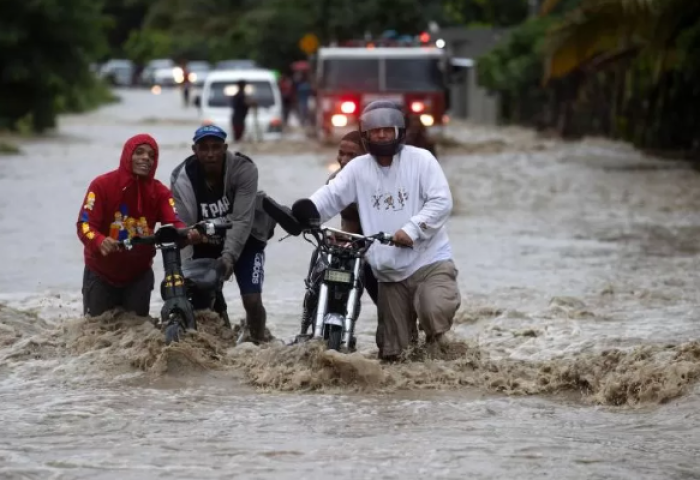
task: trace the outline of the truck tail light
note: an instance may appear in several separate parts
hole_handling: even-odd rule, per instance
[[[342,113],[347,114],[352,114],[356,112],[357,106],[354,102],[350,101],[346,101],[341,104],[340,109]]]
[[[412,112],[416,113],[420,113],[424,111],[425,109],[425,105],[423,102],[419,101],[415,101],[411,103],[410,107]]]

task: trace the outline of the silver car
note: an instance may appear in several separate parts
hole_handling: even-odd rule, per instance
[[[172,86],[176,84],[174,70],[176,67],[175,62],[171,59],[157,59],[149,62],[146,66],[141,74],[141,82],[148,86],[156,85],[167,86]]]
[[[186,68],[189,73],[189,81],[193,86],[201,88],[208,74],[212,70],[211,66],[208,62],[204,61],[191,61],[187,63]]]
[[[133,82],[133,76],[135,68],[134,64],[130,60],[124,59],[111,59],[99,68],[98,72],[98,76],[110,82],[111,84],[124,87],[131,86]]]

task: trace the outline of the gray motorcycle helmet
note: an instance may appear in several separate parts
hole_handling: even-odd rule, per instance
[[[377,100],[368,104],[363,111],[359,119],[359,127],[364,148],[367,152],[376,157],[390,157],[399,152],[405,143],[406,129],[405,121],[403,113],[398,105],[393,102],[385,100]],[[395,138],[387,142],[372,142],[369,135],[369,131],[380,128],[394,128],[396,132]]]

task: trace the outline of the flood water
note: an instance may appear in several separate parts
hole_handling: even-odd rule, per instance
[[[350,355],[324,352],[315,347],[240,346],[210,318],[202,318],[202,330],[183,343],[165,349],[160,332],[134,318],[81,319],[82,248],[74,226],[87,185],[97,175],[117,167],[123,142],[136,133],[151,133],[162,147],[157,178],[167,183],[171,170],[189,154],[196,112],[182,108],[175,92],[121,91],[123,101],[88,115],[62,118],[59,134],[22,145],[22,155],[0,157],[2,274],[0,278],[0,432],[0,479],[415,479],[683,479],[700,478],[700,333],[698,322],[700,230],[700,177],[684,163],[647,159],[625,146],[599,140],[568,143],[540,140],[527,131],[453,127],[450,134],[465,144],[440,153],[456,201],[449,227],[463,298],[449,351],[442,357],[385,366],[376,362],[374,305],[366,298],[358,327],[360,352]],[[241,146],[258,164],[261,188],[285,203],[308,195],[325,182],[335,152],[296,140],[284,144]],[[280,229],[267,248],[264,298],[273,335],[289,341],[297,332],[305,270],[312,247],[297,237],[280,242]],[[235,281],[225,286],[232,320],[242,317]],[[150,313],[156,317],[161,304],[155,292]],[[156,278],[163,272],[156,257]]]

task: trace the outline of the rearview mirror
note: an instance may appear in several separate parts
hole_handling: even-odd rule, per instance
[[[193,105],[194,103],[195,107],[200,108],[201,104],[201,98],[198,94],[197,96],[195,96],[193,100]]]

